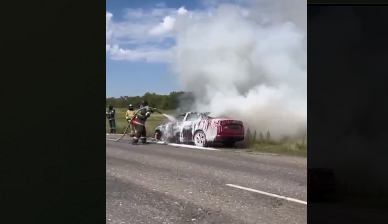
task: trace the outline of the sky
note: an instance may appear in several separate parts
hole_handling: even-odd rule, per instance
[[[180,87],[174,77],[170,68],[172,57],[171,49],[175,43],[175,39],[172,33],[175,18],[181,14],[191,14],[194,18],[208,15],[213,10],[223,3],[237,3],[243,5],[245,0],[196,0],[188,1],[168,0],[164,1],[156,0],[131,1],[123,0],[110,0],[106,2],[106,93],[107,97],[131,96],[142,95],[147,92],[154,92],[160,94],[168,94],[173,91],[179,91]],[[134,80],[141,85],[131,85]]]

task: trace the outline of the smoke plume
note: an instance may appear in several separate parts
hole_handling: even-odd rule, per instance
[[[289,1],[285,4],[274,1],[262,2],[251,8],[248,14],[234,5],[226,4],[222,5],[210,16],[198,19],[194,19],[187,15],[178,17],[176,21],[175,33],[177,42],[174,51],[173,69],[177,76],[182,89],[194,95],[195,103],[190,102],[190,108],[197,111],[210,112],[212,116],[227,116],[242,120],[249,127],[265,133],[269,130],[272,137],[277,138],[284,136],[296,137],[305,133],[307,126],[307,10],[305,1]]]

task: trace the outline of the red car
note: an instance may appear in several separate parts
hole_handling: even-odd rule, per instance
[[[191,144],[193,143],[197,146],[206,147],[213,143],[222,143],[224,146],[231,147],[238,141],[244,140],[245,133],[245,129],[242,121],[238,120],[223,118],[215,118],[208,116],[208,113],[186,112],[175,117],[175,121],[170,121],[155,128],[155,139],[161,141],[166,141],[172,143],[180,143]]]
[[[328,168],[317,167],[313,166],[308,166],[308,183],[307,187],[308,191],[308,194],[310,194],[313,196],[317,196],[324,195],[326,194],[335,192],[336,185],[334,171]]]

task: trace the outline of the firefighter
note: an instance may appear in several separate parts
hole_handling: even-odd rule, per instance
[[[128,109],[125,116],[128,123],[132,120],[135,115],[135,112],[133,107],[132,104],[129,104]],[[133,124],[131,123],[130,125],[129,123],[129,127],[130,133],[129,132],[130,137],[134,137],[135,131]]]
[[[140,110],[137,114],[135,119],[133,123],[135,130],[135,135],[133,139],[133,144],[137,144],[140,138],[141,141],[144,145],[146,142],[146,129],[145,124],[148,117],[154,112],[153,109],[148,106],[148,102],[145,100],[141,101]]]
[[[116,133],[115,116],[115,109],[113,109],[113,106],[109,105],[108,106],[108,111],[106,112],[106,116],[109,122],[110,129],[110,133]]]

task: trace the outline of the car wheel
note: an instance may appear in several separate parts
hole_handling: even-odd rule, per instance
[[[194,135],[194,143],[196,146],[203,147],[207,147],[208,144],[207,143],[206,136],[204,132],[202,131],[197,131]]]
[[[222,146],[227,147],[234,147],[236,142],[234,141],[226,141],[221,143],[224,145]]]
[[[154,138],[159,141],[161,140],[161,132],[158,130],[156,130],[155,133]]]

